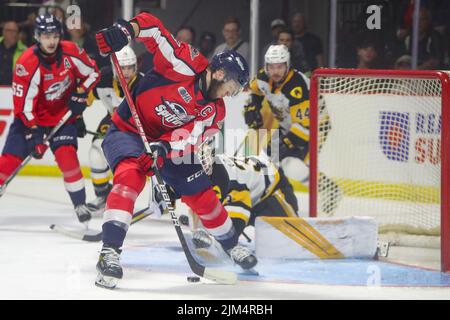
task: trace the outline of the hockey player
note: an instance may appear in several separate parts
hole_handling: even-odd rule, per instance
[[[94,137],[89,152],[89,157],[92,181],[95,193],[97,198],[88,204],[98,212],[102,212],[106,204],[106,199],[112,187],[110,180],[109,166],[104,156],[101,146],[105,135],[111,124],[111,115],[123,100],[124,94],[116,75],[115,70],[112,65],[101,68],[101,80],[94,89],[90,93],[88,99],[88,104],[92,103],[94,99],[100,99],[105,107],[107,112],[106,116],[102,119],[98,126],[97,131],[98,135]],[[128,85],[128,88],[131,92],[144,74],[137,72],[137,59],[133,50],[130,46],[126,46],[116,54],[126,81]]]
[[[16,65],[13,80],[14,121],[11,126],[0,160],[0,186],[6,180],[29,154],[38,159],[42,158],[47,148],[43,143],[44,136],[50,132],[68,110],[72,110],[72,118],[67,121],[49,142],[58,166],[63,174],[65,187],[75,208],[76,214],[80,222],[87,222],[91,217],[91,211],[85,203],[86,197],[84,183],[77,154],[77,130],[75,124],[75,118],[83,112],[86,106],[87,93],[99,81],[99,72],[95,62],[89,58],[85,51],[79,48],[75,43],[68,41],[61,41],[62,33],[62,24],[53,15],[45,14],[37,17],[35,21],[35,38],[37,44],[27,49],[19,58]]]
[[[277,169],[275,165],[267,157],[259,156],[253,156],[242,158],[228,156],[224,154],[214,156],[214,150],[210,144],[204,144],[199,153],[199,158],[206,173],[210,178],[218,197],[232,219],[236,231],[240,236],[247,226],[253,226],[257,217],[265,216],[293,217],[298,216],[298,203],[292,187],[285,176],[281,168]],[[193,231],[193,242],[197,248],[208,248],[212,243],[212,239],[204,229],[200,228]]]
[[[270,121],[273,117],[278,121],[279,131],[279,136],[274,135],[267,151],[275,162],[280,164],[288,178],[307,184],[309,175],[307,167],[309,146],[309,79],[302,73],[290,67],[290,54],[288,48],[283,45],[271,45],[266,52],[264,68],[259,71],[257,77],[250,82],[251,95],[248,103],[244,108],[245,123],[252,129],[271,129],[277,125]],[[269,106],[263,117],[263,106],[266,102]],[[270,147],[275,145],[279,148],[278,153]]]
[[[225,107],[222,97],[238,94],[248,81],[248,67],[244,58],[234,51],[227,51],[215,55],[208,66],[208,60],[193,47],[185,43],[176,41],[159,19],[144,11],[130,21],[120,20],[112,26],[99,32],[96,36],[101,53],[106,54],[118,51],[135,38],[143,43],[154,56],[154,68],[144,76],[133,92],[133,97],[139,117],[146,135],[151,144],[152,152],[158,154],[156,165],[160,168],[163,179],[181,196],[181,200],[197,213],[204,226],[217,240],[234,261],[244,268],[252,268],[256,263],[256,258],[245,248],[238,245],[237,234],[227,213],[217,198],[209,180],[198,161],[187,163],[179,160],[193,157],[196,161],[195,149],[205,137],[216,134],[220,130],[225,114]],[[97,265],[98,275],[95,284],[112,289],[123,275],[120,259],[121,250],[131,219],[135,201],[144,187],[147,175],[153,175],[153,157],[145,152],[144,146],[134,124],[127,102],[124,100],[112,117],[112,124],[106,136],[102,146],[109,164],[114,173],[113,187],[108,197],[104,214],[103,233],[103,245]]]

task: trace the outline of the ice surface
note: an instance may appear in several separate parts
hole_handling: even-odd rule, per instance
[[[61,235],[49,229],[49,225],[55,223],[74,228],[83,228],[76,220],[69,198],[65,193],[62,180],[57,178],[17,177],[0,200],[0,299],[218,299],[397,299],[450,299],[450,287],[407,288],[398,286],[411,285],[450,286],[448,275],[372,261],[318,261],[314,262],[282,261],[261,261],[256,269],[261,273],[259,277],[239,273],[240,281],[235,285],[219,285],[203,279],[200,283],[189,283],[186,279],[190,272],[180,247],[173,227],[168,219],[157,220],[148,218],[132,226],[129,231],[123,251],[124,278],[115,290],[98,289],[94,284],[96,274],[95,266],[101,244],[84,242]],[[212,265],[231,270],[240,271],[230,263],[216,262],[206,259]],[[148,195],[145,191],[137,201],[136,210],[145,207]],[[101,219],[97,218],[89,225],[92,229],[101,230]],[[86,181],[89,200],[93,197],[90,181]],[[183,204],[177,204],[177,212],[185,211]]]

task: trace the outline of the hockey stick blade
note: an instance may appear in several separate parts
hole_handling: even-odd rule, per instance
[[[236,284],[237,280],[237,276],[236,273],[212,268],[205,268],[203,275],[204,278],[217,282],[217,283],[231,285]]]

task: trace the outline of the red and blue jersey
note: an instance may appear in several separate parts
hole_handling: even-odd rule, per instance
[[[208,65],[208,60],[196,49],[188,44],[176,40],[168,30],[164,27],[159,19],[148,13],[141,13],[131,20],[138,24],[140,29],[136,39],[144,43],[149,52],[153,54],[154,68],[143,77],[133,91],[132,94],[136,109],[144,130],[149,141],[163,140],[170,143],[172,151],[178,155],[193,152],[206,136],[211,136],[219,131],[225,116],[225,106],[222,99],[211,101],[206,99],[199,87],[200,74],[204,72]],[[125,100],[111,118],[120,130],[137,133],[128,105]]]
[[[68,110],[67,102],[71,95],[80,86],[87,92],[91,90],[100,79],[100,74],[95,61],[90,58],[83,49],[79,48],[74,42],[66,41],[61,41],[56,53],[51,57],[46,57],[40,53],[39,48],[35,45],[27,49],[18,59],[15,68],[12,87],[13,91],[14,113],[26,126],[31,127],[35,125],[48,126],[55,126]]]

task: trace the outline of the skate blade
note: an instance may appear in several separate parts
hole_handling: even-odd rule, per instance
[[[241,274],[245,275],[254,276],[259,276],[259,272],[253,268],[249,269],[242,269],[242,270]]]
[[[96,286],[103,288],[110,289],[114,289],[117,285],[119,279],[113,277],[107,276],[105,276],[100,273],[97,276],[95,283]]]

